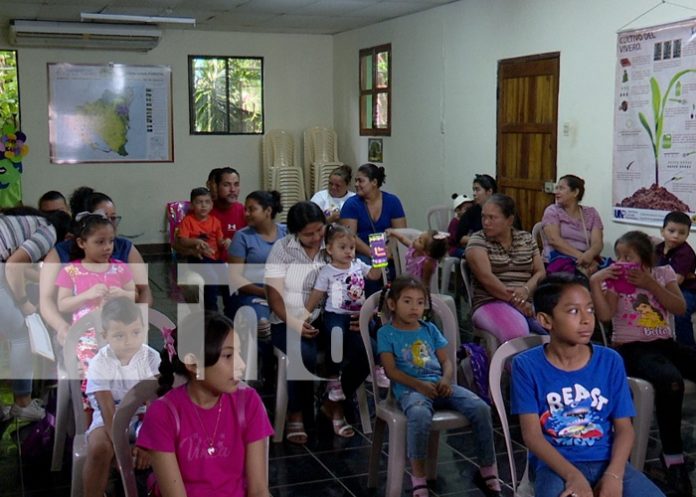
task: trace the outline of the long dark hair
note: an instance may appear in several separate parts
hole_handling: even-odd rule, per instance
[[[201,333],[197,328],[202,318],[204,324],[203,329],[203,347],[196,356],[197,360],[202,355],[204,360],[203,365],[198,361],[198,368],[211,367],[217,363],[222,351],[222,346],[229,333],[233,332],[233,323],[223,314],[208,312],[203,313],[197,312],[186,317],[181,324],[181,327],[171,331],[173,342],[173,351],[175,351],[170,360],[169,347],[165,346],[160,354],[161,360],[159,369],[160,373],[158,395],[162,395],[171,389],[174,383],[175,375],[185,376],[190,380],[194,378],[178,354],[179,340],[179,333],[189,334],[187,342],[194,336]]]
[[[426,310],[424,314],[424,319],[430,320],[432,316],[432,303],[429,289],[421,280],[409,275],[402,275],[397,277],[383,289],[380,297],[379,308],[380,312],[386,313],[387,310],[385,306],[386,301],[390,300],[393,302],[397,302],[401,294],[408,289],[415,289],[420,290],[424,294],[426,301]]]
[[[75,222],[73,233],[76,239],[86,240],[97,228],[104,226],[111,226],[113,229],[113,225],[109,219],[100,213],[95,213],[93,214],[88,214],[80,218],[80,220]],[[70,256],[72,260],[79,259],[83,259],[85,256],[85,251],[78,245],[77,240],[71,245]]]
[[[94,212],[99,204],[106,202],[113,203],[112,199],[107,195],[101,192],[97,192],[92,187],[82,186],[73,191],[70,197],[70,209],[74,216],[81,212]]]

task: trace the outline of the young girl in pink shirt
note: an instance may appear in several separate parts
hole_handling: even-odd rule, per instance
[[[168,392],[149,407],[138,436],[137,446],[148,451],[161,494],[166,497],[269,497],[266,444],[273,431],[264,407],[256,391],[239,382],[245,365],[239,354],[239,340],[233,329],[232,321],[221,315],[196,313],[187,317],[176,332],[179,344],[174,336],[166,338],[160,366],[160,391]],[[201,341],[200,333],[201,325],[204,331],[203,343],[194,346],[198,353],[186,351],[180,347]],[[185,376],[188,380],[185,384],[172,389],[175,374]]]

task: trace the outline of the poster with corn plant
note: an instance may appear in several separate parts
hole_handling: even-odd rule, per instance
[[[692,215],[696,208],[696,45],[692,33],[696,32],[696,18],[684,21],[634,30],[620,31],[617,36],[617,58],[615,88],[613,166],[613,216],[615,220],[637,224],[661,226],[666,213],[677,210]]]

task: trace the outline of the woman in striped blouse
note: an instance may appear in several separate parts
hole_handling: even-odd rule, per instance
[[[465,255],[472,272],[474,290],[472,319],[474,326],[492,333],[501,342],[524,335],[530,332],[546,333],[533,316],[531,304],[531,296],[538,283],[545,275],[543,263],[535,241],[529,233],[514,228],[515,212],[514,200],[508,196],[494,193],[484,204],[482,212],[482,230],[473,234],[467,245]]]

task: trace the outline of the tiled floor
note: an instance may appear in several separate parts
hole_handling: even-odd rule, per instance
[[[310,441],[305,447],[299,447],[286,443],[270,444],[270,484],[273,497],[352,497],[383,496],[386,482],[386,443],[381,457],[379,487],[375,490],[367,490],[368,461],[371,439],[356,428],[356,436],[348,440],[333,436],[329,421],[319,413],[315,425],[310,431]],[[10,435],[15,425],[8,427],[0,443],[0,497],[61,497],[70,495],[70,470],[68,461],[60,473],[49,472],[50,456],[25,460],[20,471],[20,457]],[[471,482],[477,468],[477,458],[470,431],[465,430],[445,433],[441,439],[438,467],[438,479],[431,484],[431,496],[472,497],[483,495]],[[171,296],[169,265],[160,259],[149,263],[150,281],[157,309],[174,318],[176,305]],[[683,430],[686,450],[692,460],[696,460],[696,399],[690,397],[685,404]],[[645,472],[664,488],[662,471],[658,459],[659,443],[654,430],[650,442]],[[510,479],[502,431],[496,427],[495,441],[500,473],[505,482],[504,495],[512,496],[512,489],[508,486]],[[515,442],[515,454],[518,476],[524,468],[525,452],[521,444]],[[263,397],[272,417],[273,396],[265,393]],[[409,495],[410,477],[404,474],[404,495]],[[161,339],[152,333],[150,344],[155,347],[161,346]],[[111,495],[121,495],[115,477]],[[513,438],[520,440],[518,427],[513,427]],[[466,323],[462,323],[463,338],[468,336]],[[692,475],[695,484],[696,471]]]

